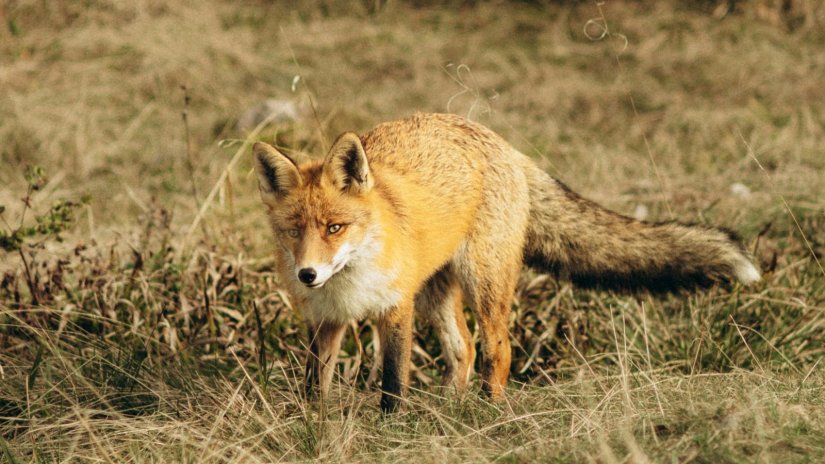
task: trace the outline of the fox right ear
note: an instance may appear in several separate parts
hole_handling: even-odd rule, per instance
[[[265,204],[286,194],[291,190],[301,185],[302,179],[297,167],[292,160],[267,143],[258,142],[253,145],[254,165],[262,198]]]

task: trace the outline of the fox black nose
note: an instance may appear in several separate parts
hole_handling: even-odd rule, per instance
[[[298,276],[299,280],[305,284],[310,284],[314,282],[317,276],[316,271],[312,268],[303,268],[298,272]]]

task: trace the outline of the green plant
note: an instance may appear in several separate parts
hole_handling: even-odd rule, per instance
[[[0,219],[6,229],[0,230],[0,249],[8,253],[18,252],[34,304],[41,300],[32,270],[34,266],[34,256],[30,251],[42,247],[44,243],[50,240],[62,241],[60,234],[73,226],[75,222],[75,213],[78,208],[88,203],[89,197],[83,196],[80,201],[64,200],[57,200],[45,212],[37,212],[35,205],[35,193],[41,190],[47,183],[47,179],[44,169],[39,166],[31,166],[25,169],[24,176],[27,186],[25,196],[21,199],[23,206],[17,219],[17,225],[13,227],[5,215],[6,209],[4,205],[0,205]],[[30,210],[33,214],[33,221],[26,221],[26,216]]]

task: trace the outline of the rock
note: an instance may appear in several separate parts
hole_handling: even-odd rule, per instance
[[[245,131],[251,131],[261,123],[271,117],[271,123],[280,124],[294,121],[300,118],[301,112],[296,104],[288,100],[268,99],[246,109],[239,118],[237,124],[238,129]]]
[[[638,204],[633,212],[632,217],[637,220],[642,221],[646,220],[649,214],[649,210],[646,206],[642,204]]]
[[[746,199],[750,198],[751,194],[751,190],[745,185],[741,183],[737,182],[730,185],[730,192],[735,196],[741,199]]]

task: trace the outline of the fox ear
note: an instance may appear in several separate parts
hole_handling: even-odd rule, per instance
[[[297,167],[293,161],[273,147],[263,142],[258,142],[253,145],[254,165],[262,198],[266,202],[276,199],[301,185],[302,179]]]
[[[350,132],[340,135],[327,155],[324,164],[324,172],[336,187],[342,191],[354,194],[363,194],[369,191],[373,185],[373,180],[366,155],[360,140],[356,134]]]

